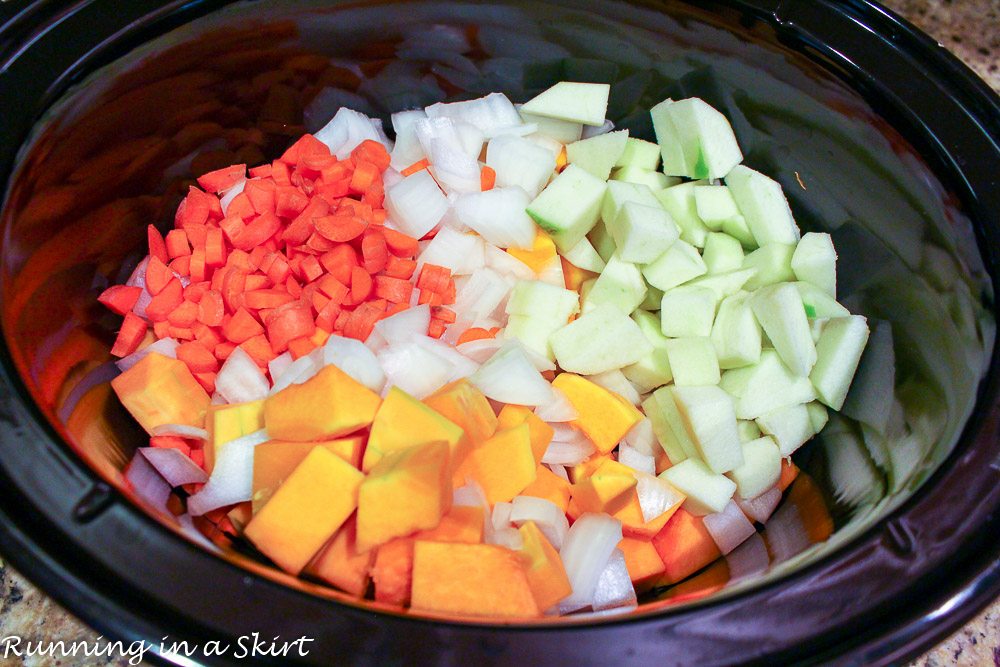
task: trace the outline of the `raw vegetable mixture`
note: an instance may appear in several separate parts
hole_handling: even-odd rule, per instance
[[[632,609],[643,591],[681,581],[756,534],[799,472],[789,457],[842,405],[868,337],[866,321],[836,302],[836,256],[829,234],[799,232],[779,183],[747,167],[726,117],[699,99],[666,100],[650,110],[658,144],[631,137],[605,120],[609,86],[563,81],[517,108],[502,94],[393,114],[394,145],[373,120],[344,107],[316,136],[305,135],[270,165],[229,167],[203,175],[185,197],[166,236],[149,226],[149,253],[126,284],[105,290],[99,300],[125,318],[112,351],[123,372],[112,382],[119,399],[151,437],[125,471],[135,492],[216,540],[245,539],[283,570],[333,585],[348,594],[424,613],[499,618]]]

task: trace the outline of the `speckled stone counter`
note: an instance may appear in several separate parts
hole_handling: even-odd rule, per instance
[[[1000,90],[1000,0],[883,0],[888,7],[907,18],[968,64],[996,90]],[[35,588],[7,565],[0,568],[0,637],[20,636],[26,642],[62,640],[66,642],[98,640],[96,634]],[[981,613],[958,632],[912,664],[918,667],[1000,665],[1000,600]],[[128,665],[129,659],[98,657],[54,660],[48,657],[12,658],[4,659],[0,651],[0,665],[21,665],[39,667],[57,664],[65,666]]]

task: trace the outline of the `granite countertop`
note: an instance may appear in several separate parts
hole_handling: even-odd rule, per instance
[[[1000,90],[1000,0],[883,0],[885,5],[907,18],[968,64],[996,90]],[[29,583],[19,574],[0,562],[0,641],[11,636],[22,637],[25,642],[62,640],[66,642],[96,640],[95,633],[77,620]],[[951,637],[911,664],[920,667],[936,667],[946,665],[1000,665],[1000,601],[997,601]],[[55,662],[46,657],[29,657],[18,663],[31,667],[55,664],[69,665],[128,665],[127,658],[92,658],[65,659]],[[0,644],[0,665],[19,664],[5,658]]]

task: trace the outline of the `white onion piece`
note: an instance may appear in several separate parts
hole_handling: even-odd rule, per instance
[[[454,103],[437,103],[424,109],[429,117],[446,117],[466,122],[478,128],[488,137],[496,136],[498,130],[515,126],[521,126],[523,122],[517,110],[507,97],[501,93],[492,93],[482,98]]]
[[[280,376],[274,379],[273,385],[269,391],[269,395],[273,395],[294,384],[300,384],[306,381],[317,373],[320,367],[315,363],[314,357],[310,354],[299,358],[287,366]]]
[[[490,269],[483,267],[474,271],[467,282],[457,290],[454,307],[455,313],[466,319],[476,320],[488,317],[502,304],[509,295],[511,290],[511,284],[501,275]]]
[[[507,520],[519,527],[527,521],[534,521],[538,528],[556,550],[560,549],[564,542],[569,526],[568,520],[563,510],[550,501],[545,499],[529,496],[516,496],[512,502],[512,507]]]
[[[484,242],[482,238],[473,234],[462,233],[451,227],[443,227],[426,246],[417,258],[417,269],[415,275],[419,275],[420,268],[427,263],[445,267],[452,271],[453,275],[468,275],[485,266]]]
[[[339,159],[346,159],[354,149],[365,140],[371,140],[386,144],[368,116],[342,106],[328,124],[314,134],[315,138],[327,145],[333,154]],[[386,147],[391,150],[391,146]]]
[[[456,346],[459,338],[470,328],[473,326],[473,322],[468,320],[456,319],[456,322],[446,325],[445,330],[440,339],[443,342],[451,346]]]
[[[474,126],[467,123],[456,123],[456,128],[462,148],[465,154],[477,161],[481,153],[485,138],[481,130]],[[481,188],[481,179],[480,181],[480,190]]]
[[[382,119],[377,117],[371,117],[369,120],[375,132],[377,139],[375,139],[386,147],[387,152],[391,153],[394,148],[393,142],[389,138],[384,129]]]
[[[463,355],[450,345],[439,340],[424,335],[412,337],[412,342],[425,348],[450,363],[453,369],[449,382],[468,377],[478,370],[480,365]]]
[[[764,539],[756,533],[726,556],[726,562],[730,576],[730,584],[765,573],[770,565],[770,559]]]
[[[536,234],[536,225],[525,211],[531,200],[526,191],[519,186],[497,187],[487,191],[462,194],[455,203],[455,213],[461,222],[481,235],[487,242],[502,248],[514,247],[519,248],[531,248]]]
[[[382,368],[375,354],[364,344],[354,339],[331,335],[323,346],[321,354],[321,365],[334,365],[358,382],[375,392],[379,392],[383,389],[386,379]]]
[[[476,192],[481,190],[481,178],[477,152],[472,156],[475,141],[468,130],[460,130],[456,127],[457,123],[448,118],[439,117],[418,120],[415,125],[417,137],[431,165],[430,169],[433,173],[436,180],[446,192]]]
[[[149,255],[139,262],[124,285],[131,286],[136,286],[143,289],[136,303],[133,307],[133,312],[138,316],[142,318],[146,318],[146,309],[152,298],[151,293],[146,289],[145,282],[145,275],[149,260]]]
[[[636,492],[645,523],[654,520],[673,507],[680,504],[685,497],[666,481],[651,474],[636,473],[637,483]]]
[[[214,392],[211,398],[210,405],[220,405],[229,404],[225,397],[218,393],[219,392]]]
[[[640,395],[624,375],[620,369],[614,369],[605,372],[593,375],[587,376],[588,379],[602,387],[620,396],[635,406],[640,404]]]
[[[538,132],[539,127],[537,123],[521,123],[523,124],[501,127],[493,131],[493,137],[504,136],[509,136],[524,137]]]
[[[205,429],[188,425],[180,424],[162,424],[154,427],[152,430],[152,436],[173,436],[185,438],[204,440],[208,440],[209,434]]]
[[[294,360],[290,352],[286,351],[273,359],[268,363],[268,371],[272,380],[272,381],[281,376],[288,368],[292,364]]]
[[[558,256],[553,258],[543,266],[536,276],[538,280],[560,287],[565,288],[565,278],[560,258]]]
[[[655,458],[659,453],[661,449],[654,432],[651,420],[644,417],[631,428],[625,436],[624,441],[628,446],[645,455]]]
[[[751,520],[760,523],[766,523],[780,502],[782,497],[782,491],[776,487],[774,487],[753,499],[742,499],[737,497],[736,501],[738,505]]]
[[[178,524],[181,531],[186,537],[200,546],[209,550],[209,551],[222,553],[220,547],[207,538],[194,524],[191,516],[188,512],[177,517]]]
[[[399,171],[403,170],[426,157],[423,149],[417,137],[415,123],[419,120],[426,118],[426,114],[421,110],[399,112],[392,114],[390,118],[393,128],[396,134],[396,141],[391,156],[391,167]],[[386,188],[390,187],[391,183],[383,182]]]
[[[525,354],[534,367],[540,372],[549,371],[554,371],[556,367],[555,363],[536,351],[524,345],[519,340],[511,339],[522,348]]]
[[[813,544],[797,506],[793,503],[784,503],[768,520],[763,535],[775,563],[781,563],[804,551]]]
[[[507,252],[491,244],[485,244],[485,256],[486,266],[507,277],[517,280],[533,280],[535,277],[535,273],[528,265],[511,255]]]
[[[412,340],[414,336],[427,336],[431,318],[430,305],[423,304],[406,310],[379,321],[375,326],[375,331],[381,334],[387,344],[395,344],[404,343]]]
[[[724,556],[729,553],[756,533],[754,526],[746,517],[734,501],[730,501],[722,512],[706,515],[703,520],[705,527]]]
[[[576,429],[558,424],[552,424],[555,434],[549,444],[542,458],[542,463],[566,466],[575,466],[588,458],[597,450],[592,442]]]
[[[505,340],[494,338],[486,338],[467,342],[460,345],[456,346],[457,350],[467,357],[480,364],[484,363],[492,357],[505,344]]]
[[[263,372],[252,359],[241,347],[237,347],[232,352],[222,366],[216,378],[216,390],[221,394],[231,403],[249,402],[266,398],[271,387]]]
[[[610,132],[614,129],[615,125],[611,120],[605,119],[602,125],[598,126],[594,126],[584,125],[581,138],[585,139],[604,134]]]
[[[509,502],[499,502],[494,505],[491,517],[491,522],[494,530],[500,530],[511,527],[511,517],[513,509],[513,504]]]
[[[643,453],[624,442],[619,444],[618,453],[618,462],[631,468],[636,471],[645,473],[649,475],[655,475],[655,461],[654,457]]]
[[[537,196],[553,176],[556,165],[556,158],[563,145],[558,143],[555,152],[546,147],[540,146],[529,138],[503,134],[490,140],[487,146],[486,162],[496,173],[496,184],[500,187],[520,186],[532,199]]]
[[[252,495],[253,464],[255,447],[269,439],[265,430],[261,430],[228,442],[220,450],[209,479],[203,488],[188,499],[188,510],[194,516],[199,516],[214,509],[250,500]]]
[[[553,387],[553,401],[536,407],[534,411],[536,415],[543,421],[550,423],[563,423],[572,421],[579,418],[579,413],[562,391],[557,388]]]
[[[552,388],[530,361],[522,346],[516,343],[508,342],[470,377],[470,382],[488,397],[501,402],[529,406],[534,406],[552,402]]]
[[[181,451],[171,448],[144,447],[137,449],[172,487],[176,487],[191,483],[204,483],[209,479],[205,471]]]
[[[612,609],[637,608],[637,596],[629,574],[623,552],[617,548],[612,553],[608,563],[600,574],[593,598],[592,607],[594,611],[603,611]]]
[[[400,231],[413,238],[420,239],[433,229],[441,220],[448,208],[448,201],[430,173],[425,169],[406,177],[398,183],[386,189],[385,198],[385,207],[390,218]]]
[[[124,476],[135,493],[143,500],[154,508],[167,511],[166,504],[171,492],[171,486],[148,460],[137,452],[124,471]]]
[[[559,477],[567,481],[570,481],[565,466],[560,465],[556,464],[544,464],[546,468],[547,468]]]
[[[237,196],[244,191],[247,179],[243,178],[232,186],[223,192],[220,197],[220,205],[224,215],[227,211],[228,207],[233,200]]]
[[[490,544],[501,546],[514,551],[520,551],[523,547],[523,539],[519,531],[512,527],[508,527],[497,530],[494,530],[484,542]]]
[[[126,371],[140,361],[146,356],[151,353],[157,353],[170,358],[176,359],[176,351],[179,343],[176,339],[168,337],[160,339],[145,347],[115,362],[116,366],[122,371]]]
[[[468,480],[461,486],[453,490],[453,506],[485,507],[489,510],[489,505],[484,492],[479,484],[473,480]]]
[[[388,188],[393,186],[402,181],[404,177],[401,173],[392,167],[388,167],[383,173],[383,188]]]
[[[418,399],[423,399],[449,382],[455,367],[447,360],[416,343],[406,343],[388,347],[379,353],[377,358],[387,378],[388,386],[396,386]]]
[[[602,573],[607,566],[622,537],[622,529],[621,522],[605,514],[584,513],[576,520],[567,533],[560,555],[572,588],[572,593],[560,603],[560,610],[576,610],[591,605]]]

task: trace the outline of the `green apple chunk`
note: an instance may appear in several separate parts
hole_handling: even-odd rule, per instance
[[[574,246],[562,254],[563,258],[573,265],[581,269],[595,273],[599,273],[604,270],[606,265],[605,261],[588,238],[584,237]],[[614,251],[612,248],[612,255]]]
[[[674,382],[678,386],[692,386],[718,384],[720,380],[720,370],[714,346],[708,337],[684,337],[667,339],[666,347]]]
[[[705,337],[711,335],[717,303],[716,295],[712,290],[702,287],[681,286],[665,292],[661,302],[660,312],[662,333],[666,336],[675,338],[691,336]]]
[[[606,115],[610,88],[609,84],[583,83],[561,81],[524,104],[521,108],[522,113],[553,118],[585,125],[598,126],[603,125]]]
[[[635,322],[613,305],[604,304],[585,314],[558,330],[550,336],[549,342],[559,365],[566,371],[590,375],[621,368],[637,362],[653,348]]]
[[[811,319],[818,318],[828,318],[847,317],[851,312],[823,290],[808,282],[797,281],[793,284],[799,291],[807,317]]]
[[[703,252],[703,257],[709,274],[719,274],[741,269],[744,261],[744,251],[741,243],[735,238],[727,234],[719,232],[712,232],[707,236]]]
[[[639,308],[645,311],[658,311],[661,306],[662,297],[664,293],[662,290],[652,286],[647,286],[647,296]]]
[[[743,157],[729,122],[723,114],[698,98],[690,98],[675,102],[668,99],[650,109],[657,140],[661,147],[665,174],[698,179],[723,177],[742,161]]]
[[[613,223],[607,222],[622,260],[642,264],[650,263],[664,253],[679,237],[679,229],[667,212],[660,206],[649,206],[628,200],[620,209],[619,214]]]
[[[632,319],[636,322],[652,348],[645,356],[635,363],[624,367],[622,371],[626,378],[635,385],[641,393],[645,393],[671,382],[673,377],[669,362],[666,343],[667,339],[660,331],[660,322],[657,316],[643,310],[637,310],[632,315]]]
[[[703,260],[697,249],[682,240],[677,240],[658,258],[642,268],[642,274],[648,283],[657,288],[665,291],[694,279],[705,274],[707,269]]]
[[[727,186],[723,185],[705,185],[695,191],[695,202],[698,215],[707,227],[713,231],[720,231],[726,221],[742,217],[734,199]]]
[[[681,179],[674,177],[668,177],[661,172],[648,170],[633,166],[629,166],[615,169],[612,173],[611,180],[620,181],[644,185],[648,187],[655,192],[681,183]]]
[[[852,315],[847,317],[833,318],[828,321],[816,346],[817,360],[809,377],[821,402],[834,410],[840,410],[843,404],[868,339],[869,331],[866,318],[859,315]]]
[[[611,305],[617,308],[626,316],[632,313],[645,299],[647,287],[639,269],[635,264],[623,261],[619,249],[608,261],[583,301],[583,312],[588,312],[601,305]]]
[[[680,415],[685,428],[701,459],[714,473],[724,473],[741,466],[744,462],[737,429],[733,400],[725,391],[714,385],[706,386],[668,387]]]
[[[789,282],[796,279],[791,268],[791,260],[796,246],[777,243],[772,243],[763,246],[745,256],[741,267],[755,269],[756,273],[746,284],[746,290],[753,291],[764,286],[784,282]]]
[[[510,317],[504,332],[505,336],[519,339],[529,348],[554,361],[554,355],[549,344],[549,337],[557,330],[563,327],[571,315],[579,311],[579,295],[575,292],[539,280],[519,280],[513,287],[505,310]]]
[[[774,350],[766,349],[761,352],[760,361],[755,365],[729,370],[722,374],[720,387],[734,397],[737,417],[741,419],[755,419],[771,411],[784,406],[805,403],[816,399],[816,391],[808,378],[797,376],[791,373]]]
[[[803,235],[796,247],[791,260],[791,267],[797,280],[806,282],[816,286],[831,297],[836,299],[836,266],[837,256],[830,234],[810,232]]]
[[[673,466],[688,458],[688,451],[694,451],[694,445],[690,441],[684,429],[672,397],[665,386],[649,395],[642,403],[642,409],[650,420],[655,437]],[[683,444],[675,429],[675,424],[680,433],[687,442]]]
[[[805,404],[799,404],[777,408],[757,418],[756,422],[763,433],[773,437],[778,446],[782,456],[791,456],[798,448],[815,435],[809,412]]]
[[[715,473],[702,461],[689,458],[669,468],[659,475],[687,497],[682,506],[687,511],[695,515],[700,516],[723,511],[736,492],[736,483],[724,475]]]
[[[601,206],[607,186],[605,182],[582,169],[570,164],[528,205],[527,212],[543,230],[549,232],[560,251],[569,250],[579,242],[594,226],[597,222]]]
[[[615,242],[603,220],[599,220],[591,231],[586,237],[604,263],[614,254],[617,249]]]
[[[827,408],[816,400],[806,404],[814,434],[819,434],[829,421],[829,413]]]
[[[808,376],[817,358],[817,351],[812,339],[806,314],[799,291],[791,283],[782,283],[761,288],[751,296],[750,305],[758,321],[780,357],[792,372],[803,377]]]
[[[757,244],[761,246],[771,243],[783,243],[787,245],[793,245],[797,243],[800,233],[780,184],[772,179],[747,167],[741,165],[736,167],[726,176],[725,181]]]
[[[779,480],[781,472],[781,454],[778,447],[770,437],[761,437],[742,443],[743,464],[729,471],[726,476],[736,483],[736,493],[743,499],[752,499],[757,497],[774,487]]]
[[[617,161],[615,167],[633,167],[649,171],[654,171],[658,168],[660,160],[660,148],[657,144],[633,137],[628,137],[624,151]]]
[[[681,239],[699,248],[704,247],[709,230],[698,215],[695,199],[695,191],[700,187],[705,187],[697,183],[688,182],[666,188],[655,192],[656,197],[664,209],[669,213],[680,229]]]
[[[566,146],[568,163],[582,168],[598,178],[606,181],[609,177],[612,169],[625,150],[629,130],[620,130],[591,137],[574,142]]]
[[[607,189],[601,207],[600,216],[606,225],[613,224],[617,219],[625,203],[629,201],[653,207],[659,207],[660,203],[648,185],[611,180],[607,184]]]
[[[737,422],[737,429],[741,443],[745,443],[760,438],[762,434],[755,421],[739,419]]]
[[[711,334],[711,339],[716,351],[720,368],[725,369],[740,368],[758,363],[761,354],[762,340],[760,327],[748,303],[750,293],[741,292],[721,300]]]
[[[756,269],[739,269],[739,270],[699,277],[686,283],[686,286],[703,287],[712,290],[715,294],[718,301],[742,290],[751,278],[755,275]]]
[[[553,140],[562,144],[568,144],[581,139],[583,127],[581,123],[525,113],[522,106],[519,112],[524,124],[535,124],[538,128],[535,134],[530,136],[540,135]]]

